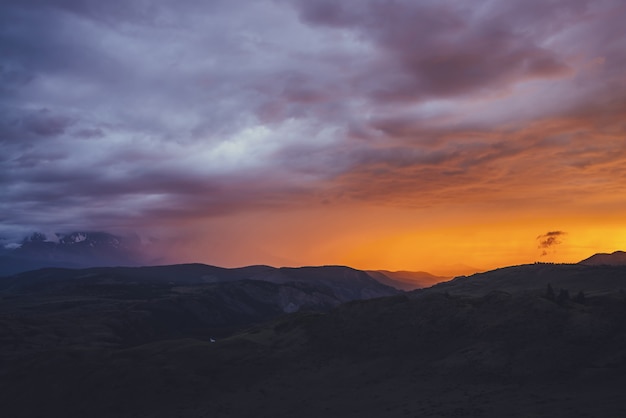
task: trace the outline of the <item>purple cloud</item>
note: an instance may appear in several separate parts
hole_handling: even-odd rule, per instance
[[[84,0],[4,1],[0,18],[0,94],[0,230],[134,229],[272,208],[308,207],[325,202],[434,206],[484,202],[571,202],[575,193],[595,196],[616,191],[626,178],[623,150],[626,52],[622,1],[587,1],[377,1],[277,0],[236,2],[170,1],[110,3]]]
[[[367,77],[368,93],[375,99],[385,102],[390,100],[421,101],[431,97],[452,96],[486,90],[501,89],[512,83],[535,78],[559,77],[568,74],[570,70],[556,50],[546,49],[528,28],[525,21],[517,22],[514,14],[497,19],[497,6],[492,9],[476,7],[470,8],[462,2],[381,2],[377,1],[333,2],[324,0],[298,2],[301,19],[311,24],[355,31],[361,38],[374,44],[379,50],[380,69],[385,72],[374,77]],[[534,26],[546,25],[544,18],[537,14]]]

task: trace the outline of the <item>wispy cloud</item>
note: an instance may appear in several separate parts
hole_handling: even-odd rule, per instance
[[[561,231],[550,231],[546,233],[538,236],[537,235],[538,247],[542,251],[541,255],[545,257],[548,253],[548,250],[554,250],[554,248],[562,243],[561,238],[568,233]]]

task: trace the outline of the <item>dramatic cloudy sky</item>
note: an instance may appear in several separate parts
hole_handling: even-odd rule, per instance
[[[577,261],[595,252],[626,249],[626,3],[622,0],[245,0],[111,1],[86,0],[4,0],[0,6],[0,237],[5,244],[31,231],[101,230],[142,236],[165,261],[201,261],[226,266],[260,263],[278,265],[347,264],[363,268],[420,269],[441,272],[466,265],[478,268],[537,261]]]

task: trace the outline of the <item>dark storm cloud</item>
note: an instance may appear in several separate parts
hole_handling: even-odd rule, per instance
[[[71,124],[72,122],[70,118],[52,115],[50,111],[46,109],[40,109],[40,110],[29,115],[22,121],[25,130],[44,137],[49,136],[56,136],[64,133]]]
[[[33,110],[21,111],[10,110],[0,111],[0,143],[5,142],[12,142],[20,144],[22,147],[27,146],[32,142],[36,142],[46,138],[57,137],[66,133],[73,123],[72,118],[56,112],[56,114],[45,108]]]
[[[79,226],[90,229],[143,227],[263,208],[286,208],[309,205],[313,201],[359,201],[429,205],[455,201],[560,198],[565,199],[581,187],[591,194],[615,190],[617,180],[624,177],[623,122],[626,99],[623,1],[378,1],[321,1],[317,0],[104,2],[89,0],[9,0],[0,5],[0,198],[1,228],[9,230]],[[583,178],[597,179],[587,186]]]
[[[356,30],[364,40],[372,42],[381,49],[381,69],[385,72],[363,82],[373,98],[383,101],[394,100],[421,100],[433,96],[445,96],[462,94],[485,89],[494,90],[524,79],[561,76],[570,71],[556,51],[544,48],[529,29],[528,22],[523,19],[516,21],[515,13],[498,18],[498,5],[493,9],[471,6],[462,2],[358,1],[342,2],[302,0],[298,3],[302,20],[317,25]],[[537,13],[533,25],[546,25],[546,16]],[[560,3],[559,7],[566,16],[570,8]],[[557,21],[562,20],[552,13],[552,18]]]

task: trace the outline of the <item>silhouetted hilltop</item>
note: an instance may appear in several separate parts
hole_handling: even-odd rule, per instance
[[[610,254],[606,253],[599,253],[579,262],[579,264],[586,265],[626,265],[626,252],[622,251],[616,251]]]
[[[261,265],[238,268],[224,268],[201,264],[182,264],[178,265],[139,267],[103,267],[83,269],[64,269],[50,268],[31,271],[0,279],[0,290],[37,292],[37,290],[56,289],[56,291],[68,291],[68,289],[88,285],[150,286],[157,285],[182,286],[224,283],[245,280],[263,281],[278,284],[303,283],[329,289],[340,302],[393,295],[399,292],[395,289],[380,283],[364,272],[343,266],[331,266],[288,268],[277,268]]]
[[[430,292],[446,292],[453,294],[475,296],[483,296],[494,291],[506,292],[511,294],[544,292],[548,284],[557,290],[561,288],[576,292],[581,290],[589,294],[598,295],[613,293],[626,288],[626,266],[592,266],[577,264],[550,264],[538,263],[534,264],[506,267],[483,273],[458,277],[450,281],[438,284],[423,291]]]

